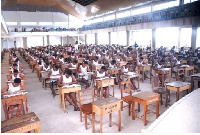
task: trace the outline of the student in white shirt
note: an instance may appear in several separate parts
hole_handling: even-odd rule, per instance
[[[77,83],[75,78],[72,73],[72,70],[69,69],[65,69],[63,76],[62,74],[59,80],[58,81],[58,86],[62,87],[66,85],[70,85],[75,84]],[[66,93],[65,96],[67,101],[74,106],[74,111],[78,111],[79,110],[79,106],[78,108],[76,97],[74,92],[69,92],[71,93]]]
[[[81,64],[78,70],[79,73],[84,73],[82,74],[89,72],[90,72],[89,66],[87,61],[84,61],[82,65]],[[84,77],[79,79],[82,79],[83,83],[87,84],[86,85],[86,88],[90,87],[89,86],[88,75],[84,75],[86,76],[82,76]]]

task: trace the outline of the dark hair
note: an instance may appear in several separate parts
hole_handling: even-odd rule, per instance
[[[71,76],[73,74],[72,70],[68,69],[65,69],[65,74],[67,74]]]
[[[18,62],[19,60],[20,59],[16,58],[15,62]]]
[[[101,69],[104,69],[102,70],[107,71],[107,68],[104,66],[102,66]]]
[[[55,68],[58,69],[59,69],[59,66],[55,65]]]
[[[112,62],[112,64],[116,64],[116,60],[112,60],[111,64]]]
[[[13,66],[19,66],[17,64],[13,64]]]
[[[72,61],[75,63],[78,63],[78,61],[76,60]]]
[[[15,78],[14,81],[14,83],[21,83],[21,79],[19,78]]]
[[[13,73],[18,73],[18,71],[19,70],[15,69],[14,68]]]
[[[82,62],[85,64],[88,64],[88,62],[86,61]]]

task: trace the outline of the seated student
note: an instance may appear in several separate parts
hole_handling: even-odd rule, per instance
[[[101,71],[96,71],[96,72],[93,76],[94,79],[102,78],[108,76],[108,73],[106,72],[107,70],[105,66],[102,66],[100,70]],[[104,87],[103,90],[104,90],[103,95],[105,98],[109,97],[109,87],[107,86],[108,87]],[[98,88],[98,92],[99,91],[102,89]]]
[[[82,65],[81,64],[78,70],[79,73],[85,73],[90,72],[89,66],[87,61],[84,61]],[[89,86],[88,77],[86,74],[85,76],[82,77],[84,78],[80,78],[83,82],[84,83],[86,84],[86,88],[90,87]]]
[[[118,62],[123,61],[122,57],[119,55],[116,57],[116,61]]]
[[[110,64],[109,62],[109,68],[117,68],[116,60],[112,60]]]
[[[23,74],[19,74],[18,70],[16,69],[14,69],[13,72],[13,74],[10,74],[8,78],[8,81],[14,80],[16,78],[21,78],[21,80],[25,80],[26,79],[24,75]]]
[[[11,83],[5,86],[1,91],[1,95],[11,95],[20,93],[25,91],[24,87],[21,85],[21,79],[19,78],[15,78],[13,83]],[[9,112],[10,111],[14,110],[15,107],[21,108],[23,106],[18,105],[20,106],[9,106],[8,110],[9,108]],[[17,118],[20,114],[20,112],[17,112],[16,114]],[[9,116],[7,117],[11,118],[13,114],[9,114]]]
[[[92,60],[92,65],[96,66],[99,65],[98,58],[98,57],[97,55],[93,61]]]
[[[47,63],[43,63],[45,64],[42,66],[42,71],[49,71],[50,69],[50,65],[47,61]]]
[[[130,68],[130,63],[125,64],[127,65],[121,67],[121,74],[129,72],[133,72]],[[132,85],[132,89],[136,91],[140,90],[136,87],[134,80],[134,78],[130,78],[131,83]],[[124,81],[128,79],[129,78],[124,78],[125,80]],[[138,70],[137,72],[139,72]]]
[[[143,65],[147,64],[144,60],[143,56],[142,58],[141,56],[137,62],[137,70],[139,70],[139,66],[143,66]],[[145,72],[144,74],[144,78],[149,78],[146,74]],[[142,71],[139,73],[142,74]]]
[[[78,67],[78,61],[74,59],[72,62],[72,63],[69,64],[69,68],[76,68],[72,70],[74,76],[77,77],[78,77],[77,71]]]
[[[20,73],[24,71],[15,63],[10,67],[10,70],[12,74],[14,70],[17,69]]]
[[[6,95],[15,94],[25,91],[24,87],[21,85],[21,79],[19,78],[15,78],[13,82],[14,83],[10,83],[4,87],[1,91],[1,95]]]
[[[51,76],[55,76],[63,74],[62,73],[62,72],[56,64],[49,72],[48,74],[49,78]],[[52,83],[56,82],[58,80],[51,80],[51,83],[49,83],[49,86],[52,91],[53,97],[55,97],[56,93],[55,94],[55,89],[53,88]]]
[[[64,63],[64,59],[63,55],[60,55],[58,59],[58,61],[61,61],[59,62]]]
[[[66,85],[76,84],[77,83],[75,78],[72,73],[72,70],[68,69],[65,69],[64,73],[63,74],[58,81],[58,86],[62,87]],[[68,102],[74,106],[74,111],[78,111],[79,110],[79,106],[78,108],[76,97],[74,92],[70,92],[72,93],[66,93],[65,96]]]

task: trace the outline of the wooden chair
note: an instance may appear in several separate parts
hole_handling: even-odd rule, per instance
[[[176,77],[176,81],[180,80],[181,77],[184,81],[185,79],[185,73],[183,68],[178,68],[177,70]]]
[[[156,76],[152,76],[152,81],[151,79],[152,83],[151,81],[152,88],[152,91],[156,93],[160,94],[161,105],[163,105],[162,94],[166,93],[165,92],[165,88],[162,87],[159,83],[159,79],[158,75],[154,75]]]
[[[128,107],[129,111],[129,117],[131,113],[132,96],[131,85],[130,79],[129,81],[122,81],[120,86],[121,96],[122,101],[123,99],[122,106],[122,111],[123,109],[123,108]],[[128,84],[128,88],[126,89],[124,88],[123,90],[123,86],[125,85]],[[125,102],[129,105],[126,106],[123,106],[123,102]],[[130,93],[126,96],[124,96],[124,93]]]
[[[24,116],[25,112],[23,104],[23,100],[21,99],[14,99],[10,100],[7,100],[5,104],[5,109],[6,107],[5,114],[9,120],[12,116],[12,114],[16,112],[16,114],[17,118],[20,114],[21,112]],[[13,108],[17,106],[17,109]],[[11,109],[12,108],[14,109]]]
[[[87,116],[91,114],[92,114],[92,104],[94,101],[94,90],[93,88],[89,88],[87,89],[79,90],[78,93],[79,98],[80,114],[80,120],[82,123],[82,117],[84,116],[82,116],[84,113],[85,122],[85,126],[86,130],[88,129]]]

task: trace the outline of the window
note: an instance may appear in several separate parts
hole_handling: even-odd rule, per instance
[[[126,31],[119,31],[118,34],[118,44],[121,45],[127,45],[127,36]]]
[[[174,46],[178,47],[178,40],[179,32],[179,28],[174,27],[171,27],[167,28],[157,28],[156,31],[155,35],[156,39],[156,48],[162,47],[160,46],[167,47],[169,49],[170,49]]]
[[[126,11],[124,11],[117,13],[117,18],[121,18],[130,16],[130,10]]]
[[[39,22],[39,25],[48,26],[53,25],[53,23],[51,22]]]
[[[141,8],[133,10],[132,9],[131,15],[135,15],[142,14],[146,13],[151,12],[151,7],[150,6],[148,7]]]
[[[20,24],[25,26],[36,25],[37,25],[37,22],[21,22]]]
[[[111,14],[113,15],[108,15],[104,17],[104,21],[112,20],[115,19],[115,14]]]
[[[192,28],[183,28],[181,29],[180,38],[180,47],[191,47],[191,40]]]
[[[148,30],[137,30],[132,32],[132,35],[131,39],[132,39],[131,45],[134,45],[135,43],[136,42],[140,48],[141,47],[144,48],[150,45],[150,44],[152,45],[151,41],[152,39],[152,30],[150,29],[146,29]]]
[[[154,6],[153,7],[154,12],[155,11],[164,9],[176,6],[180,5],[179,4],[179,0],[175,0],[177,1],[173,1],[165,3],[158,4]]]
[[[95,44],[95,34],[87,34],[87,44]]]
[[[17,22],[6,22],[6,25],[17,25]]]
[[[103,33],[98,33],[98,38],[97,36],[98,40],[98,44],[100,45],[101,44],[102,45],[109,44],[109,37],[108,32],[101,32]]]

